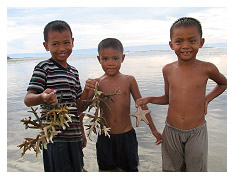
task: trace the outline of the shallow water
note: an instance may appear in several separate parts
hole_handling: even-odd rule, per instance
[[[38,132],[31,129],[25,130],[20,121],[23,118],[32,115],[26,111],[31,108],[28,108],[24,105],[23,101],[29,81],[31,77],[34,66],[41,60],[39,59],[33,60],[24,59],[8,61],[7,66],[8,73],[7,80],[7,116],[7,166],[8,172],[28,172],[35,171],[39,172],[43,170],[42,156],[40,155],[36,158],[35,154],[32,150],[28,152],[21,158],[21,151],[16,146],[22,143],[24,137],[35,137]],[[176,60],[174,54],[170,51],[150,51],[146,52],[127,52],[125,60],[121,68],[121,73],[128,74],[135,76],[139,86],[142,96],[148,96],[152,95],[157,96],[162,95],[164,91],[164,84],[162,74],[162,67],[166,64]],[[208,171],[227,172],[227,92],[225,91],[222,95],[212,101],[208,107],[208,113],[206,117],[208,129],[209,142],[208,161]],[[155,140],[148,127],[145,123],[141,122],[139,127],[135,128],[135,119],[133,116],[132,123],[136,131],[139,146],[138,150],[140,162],[139,171],[146,172],[161,172],[161,147],[154,145]],[[78,55],[71,56],[68,62],[79,70],[81,83],[84,88],[86,78],[96,78],[102,75],[103,72],[96,58],[96,54],[92,54],[82,58]],[[226,48],[205,48],[200,50],[198,55],[198,59],[214,63],[226,77],[227,59]],[[85,169],[91,172],[98,171],[96,159],[96,153],[95,148],[96,136],[92,134],[92,141],[88,140],[87,146],[84,150],[84,157]],[[163,131],[168,106],[162,106],[150,104],[148,106],[157,129],[161,132]],[[213,81],[208,81],[207,93],[216,85]],[[134,102],[132,100],[131,108],[131,112],[135,112]]]

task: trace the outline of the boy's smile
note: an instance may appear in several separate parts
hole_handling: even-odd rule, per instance
[[[100,64],[101,64],[103,69],[107,75],[112,76],[113,76],[119,73],[119,70],[124,59],[125,55],[123,55],[119,49],[114,49],[110,47],[105,49],[104,49],[100,51],[99,56],[97,56],[98,59]]]
[[[202,47],[204,43],[204,39],[200,37],[197,27],[194,26],[190,27],[185,27],[181,26],[183,27],[178,27],[173,30],[173,35],[171,40],[169,43],[170,46],[172,50],[174,50],[179,60],[186,61],[194,60],[195,59],[199,49],[200,48]]]
[[[53,31],[52,30],[48,32],[48,42],[44,42],[43,44],[46,50],[51,52],[52,58],[56,61],[61,65],[66,68],[67,68],[67,59],[70,55],[72,52],[73,45],[74,39],[72,38],[70,33],[69,30],[61,31],[63,32]]]

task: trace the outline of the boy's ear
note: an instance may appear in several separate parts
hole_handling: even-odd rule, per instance
[[[204,44],[205,40],[204,38],[201,38],[199,49],[200,47],[201,49]]]
[[[97,56],[97,58],[100,64],[100,56]]]
[[[48,44],[45,42],[43,42],[43,45],[46,51],[49,51]]]
[[[172,50],[174,50],[173,45],[171,41],[169,41],[169,45]]]
[[[74,38],[72,38],[72,47],[74,47]]]
[[[125,58],[125,54],[123,54],[122,57],[122,64]]]

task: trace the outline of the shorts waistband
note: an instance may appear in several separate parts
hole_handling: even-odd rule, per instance
[[[176,131],[184,133],[189,133],[199,131],[203,129],[204,127],[205,129],[207,125],[206,121],[201,125],[191,129],[187,129],[183,130],[185,129],[180,129],[175,127],[171,125],[166,121],[165,122],[166,126],[171,128]]]
[[[127,134],[135,131],[135,129],[133,128],[128,131],[122,133],[114,134],[109,134],[112,136],[122,135],[126,135]]]

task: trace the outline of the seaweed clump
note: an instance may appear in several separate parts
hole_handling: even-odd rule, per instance
[[[27,112],[33,113],[36,118],[37,119],[32,119],[31,117],[25,118],[20,121],[25,125],[25,129],[31,128],[32,129],[39,129],[42,131],[35,137],[37,138],[24,138],[24,142],[16,147],[23,148],[21,155],[22,156],[25,154],[27,150],[31,150],[32,148],[36,153],[36,157],[40,152],[41,154],[42,147],[43,145],[46,150],[47,148],[47,143],[52,142],[53,144],[53,137],[58,134],[62,132],[61,131],[57,131],[56,128],[57,126],[62,128],[64,130],[69,126],[68,122],[72,122],[71,116],[75,116],[73,114],[69,114],[69,110],[73,110],[77,108],[75,107],[68,107],[66,102],[64,105],[59,103],[57,106],[54,106],[46,104],[42,104],[41,109],[42,109],[41,113],[44,114],[40,117],[38,116],[37,109],[39,108],[35,108],[31,107],[31,111]],[[60,102],[62,98],[62,94],[59,100]]]
[[[121,93],[119,87],[114,93],[110,94],[106,94],[103,92],[98,90],[98,86],[97,86],[94,92],[94,95],[92,99],[90,100],[85,100],[87,103],[88,108],[87,112],[83,112],[80,116],[86,116],[89,118],[84,123],[87,128],[86,130],[88,130],[88,135],[87,135],[91,141],[91,136],[92,132],[96,134],[96,135],[99,134],[104,133],[106,137],[107,136],[110,137],[109,132],[111,128],[108,127],[108,124],[106,120],[103,116],[103,110],[101,107],[101,103],[102,105],[104,104],[109,110],[111,113],[111,109],[108,104],[107,101],[108,100],[112,101],[114,104],[115,100],[111,97],[115,95],[120,95]],[[90,111],[93,108],[95,108],[95,110],[94,114],[91,114]]]

